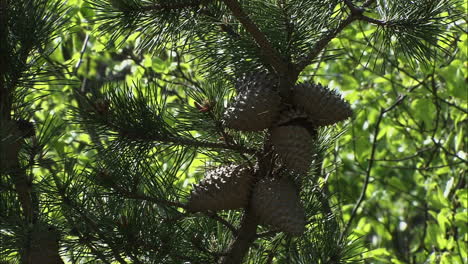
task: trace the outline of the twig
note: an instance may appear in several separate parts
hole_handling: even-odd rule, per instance
[[[448,168],[453,168],[458,165],[467,163],[465,162],[467,161],[460,161],[458,162],[450,163],[443,165],[428,167],[425,166],[421,167],[413,166],[415,167],[405,166],[399,166],[391,165],[393,166],[387,165],[380,165],[381,167],[388,168],[395,168],[405,170],[420,171],[418,172],[424,171],[428,171],[443,168],[450,167]]]
[[[415,154],[409,156],[401,157],[403,158],[385,159],[374,159],[375,161],[380,162],[400,162],[413,159],[413,158],[420,157],[422,153],[434,149],[431,147],[427,147],[417,150]]]
[[[375,152],[377,144],[377,137],[378,133],[380,130],[380,123],[385,112],[385,110],[381,110],[380,114],[377,121],[375,130],[374,131],[373,142],[370,156],[368,166],[366,171],[366,175],[364,184],[361,191],[359,198],[353,209],[349,220],[348,221],[346,226],[340,236],[340,242],[343,239],[356,215],[358,210],[366,195],[367,188],[370,181],[371,171],[373,165]]]
[[[80,52],[80,56],[78,61],[75,66],[73,73],[73,75],[77,75],[77,73],[83,61],[83,57],[88,45],[89,39],[89,34],[86,34],[82,47]]]
[[[457,105],[454,103],[452,103],[446,100],[445,99],[438,96],[434,96],[438,99],[437,100],[448,105],[449,106],[453,107],[458,110],[466,114],[467,116],[468,114],[468,109],[466,109],[461,106]]]

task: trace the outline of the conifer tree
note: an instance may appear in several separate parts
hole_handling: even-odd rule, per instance
[[[54,64],[50,57],[54,50],[53,40],[67,28],[70,11],[60,0],[0,0],[0,251],[2,263],[223,263],[360,263],[364,249],[360,240],[351,235],[350,227],[342,222],[325,184],[320,180],[324,178],[323,158],[334,140],[341,135],[344,123],[353,117],[353,109],[338,91],[314,81],[303,73],[308,66],[339,58],[341,50],[328,50],[327,46],[346,28],[358,23],[376,28],[366,44],[376,48],[368,64],[382,71],[390,65],[389,53],[401,57],[416,69],[440,58],[451,40],[449,25],[458,18],[457,1],[447,0],[388,1],[378,0],[355,1],[347,0],[89,0],[86,8],[95,14],[94,24],[98,34],[110,36],[104,46],[118,48],[131,41],[134,49],[121,51],[143,65],[141,54],[170,55],[177,76],[172,83],[160,81],[158,75],[147,66],[141,80],[130,83],[120,76],[106,76],[105,64],[101,80],[81,74],[65,70],[66,66]],[[33,92],[44,83],[70,86],[66,121],[48,115],[40,125],[31,122],[46,96]],[[74,132],[89,138],[89,144],[73,153],[60,153],[50,148],[62,134]],[[193,186],[185,186],[181,177],[191,171]],[[195,63],[190,70],[184,64]]]

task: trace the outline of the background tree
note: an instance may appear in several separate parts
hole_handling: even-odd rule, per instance
[[[117,0],[108,1],[0,0],[0,262],[13,263],[347,263],[363,261],[374,263],[467,263],[467,251],[466,128],[466,74],[467,49],[466,21],[461,15],[467,7],[466,1],[321,1],[299,0],[282,1],[190,0],[171,1]],[[317,127],[324,121],[309,113],[296,113],[280,117],[281,126],[304,127],[314,142],[294,151],[294,160],[311,161],[306,172],[296,173],[278,151],[281,145],[269,144],[276,134],[288,146],[295,143],[296,134],[276,133],[277,116],[270,128],[255,132],[238,131],[228,122],[226,112],[236,110],[243,90],[253,87],[246,104],[259,108],[255,101],[269,100],[271,91],[262,87],[264,83],[275,85],[282,105],[296,105],[297,84],[302,82],[309,92],[318,83],[341,92],[353,108],[353,119],[335,126]],[[222,190],[219,200],[231,206],[234,194],[244,200],[243,190],[254,194],[245,210],[194,210],[192,186],[208,175],[233,175],[232,164],[241,165],[254,182],[227,185],[240,191]],[[252,204],[263,199],[275,202],[271,208],[265,203],[263,212],[280,219],[289,216],[290,221],[283,225],[261,225]],[[305,217],[305,232],[301,235],[301,213],[293,214],[286,209],[296,206],[294,189],[298,190]],[[314,155],[297,155],[311,144]],[[244,122],[256,127],[261,120],[247,118]],[[268,186],[278,189],[272,197],[265,195]],[[332,100],[342,109],[347,105],[331,95]],[[276,180],[280,178],[294,179],[294,185]],[[214,188],[206,182],[198,187]]]

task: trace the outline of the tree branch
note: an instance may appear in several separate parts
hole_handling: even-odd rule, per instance
[[[38,196],[33,192],[32,179],[27,173],[25,167],[21,165],[20,158],[20,151],[25,143],[24,137],[24,133],[18,125],[18,122],[14,121],[7,121],[0,118],[0,130],[4,130],[1,136],[3,137],[0,143],[0,171],[10,176],[22,208],[22,213],[28,223],[35,223],[39,209]]]
[[[353,5],[350,0],[343,0],[351,12],[348,17],[340,22],[338,26],[327,34],[315,44],[310,53],[303,58],[297,65],[297,70],[301,71],[313,61],[329,43],[333,39],[345,28],[353,22],[357,20],[362,20],[370,22],[376,24],[381,24],[384,22],[370,18],[363,15],[364,9],[362,8],[359,8]],[[364,7],[371,5],[375,0],[370,0],[363,4],[363,8]]]
[[[279,73],[284,75],[287,71],[287,64],[283,60],[278,52],[271,44],[264,34],[253,22],[249,17],[244,11],[241,6],[237,0],[222,0],[240,22],[253,38],[259,47],[262,52],[262,57]]]
[[[237,151],[241,153],[246,153],[253,154],[257,152],[257,150],[238,145],[234,145],[222,143],[217,143],[211,142],[201,141],[194,139],[190,139],[179,137],[155,137],[150,138],[144,138],[144,141],[150,140],[157,141],[179,145],[195,147],[207,148],[216,149],[227,149]],[[133,135],[129,137],[132,138]]]
[[[241,264],[251,245],[256,238],[256,232],[258,221],[255,215],[250,210],[246,210],[242,222],[241,226],[236,237],[234,241],[231,245],[228,251],[228,255],[222,258],[220,262],[222,264]]]
[[[140,131],[126,131],[125,129],[106,120],[98,126],[105,126],[107,131],[109,130],[117,132],[122,138],[127,138],[131,140],[148,142],[149,141],[153,141],[176,145],[205,148],[214,149],[223,149],[236,151],[242,153],[255,154],[258,150],[243,146],[223,143],[219,143],[203,141],[198,140],[195,138],[189,138],[183,137],[176,135],[160,136],[144,134],[141,134]],[[83,122],[86,124],[89,122]]]

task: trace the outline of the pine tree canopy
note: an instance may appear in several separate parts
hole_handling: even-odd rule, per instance
[[[339,264],[364,263],[389,264],[411,263],[468,264],[468,190],[467,181],[468,67],[467,0],[67,0],[0,0],[0,264],[67,264],[71,263],[140,264]]]

